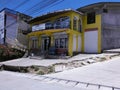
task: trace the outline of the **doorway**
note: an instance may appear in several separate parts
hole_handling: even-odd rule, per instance
[[[41,46],[42,51],[48,51],[50,47],[50,37],[43,37],[42,40],[42,48]]]

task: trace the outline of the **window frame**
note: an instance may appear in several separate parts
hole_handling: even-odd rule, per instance
[[[68,43],[67,45],[68,41],[68,38],[56,38],[55,41],[55,48],[66,48],[67,49],[68,45],[67,47]]]
[[[73,30],[78,30],[77,24],[78,22],[78,20],[76,16],[74,16],[73,21]]]
[[[54,22],[54,28],[56,29],[60,28],[58,29],[65,28],[70,28],[70,17],[68,16],[64,16],[57,18]],[[57,25],[57,23],[58,23],[58,24]]]
[[[87,14],[87,24],[92,24],[96,23],[96,13],[94,12],[90,12],[88,13]]]

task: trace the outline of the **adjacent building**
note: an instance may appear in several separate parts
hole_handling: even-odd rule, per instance
[[[104,50],[118,48],[120,48],[120,17],[119,19],[120,15],[120,3],[118,2],[100,2],[102,3],[97,3],[83,7],[78,9],[78,11],[80,11],[84,13],[83,17],[83,21],[84,41],[83,39],[84,52],[93,53],[100,53]]]
[[[31,31],[30,26],[31,25],[27,24],[27,21],[31,19],[31,17],[27,15],[17,12],[7,8],[6,8],[0,11],[0,44],[5,44],[11,46],[15,48],[21,49],[25,49],[27,45],[27,39],[26,34]]]

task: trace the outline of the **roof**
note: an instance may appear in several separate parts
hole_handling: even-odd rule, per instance
[[[82,13],[78,11],[70,9],[66,9],[64,10],[60,10],[52,12],[46,13],[48,14],[44,14],[42,15],[37,17],[30,20],[29,23],[32,23],[39,20],[43,20],[47,18],[53,17],[57,15],[66,13],[72,11],[78,13],[82,15]]]
[[[92,4],[82,7],[81,7],[76,10],[83,12],[87,11],[92,8],[96,7],[100,7],[98,8],[100,9],[106,6],[108,7],[109,5],[109,7],[113,6],[117,6],[120,7],[120,2],[100,2]]]
[[[0,12],[5,11],[10,11],[15,13],[19,13],[18,12],[8,8],[2,8],[4,9],[0,10]]]
[[[7,8],[2,8],[4,9],[0,10],[0,14],[2,11],[6,11],[11,13],[16,14],[18,13],[29,17],[32,18],[31,16],[25,14],[11,9]]]

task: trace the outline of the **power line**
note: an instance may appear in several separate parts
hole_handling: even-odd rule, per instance
[[[35,10],[34,11],[29,13],[30,15],[46,7],[47,7],[52,4],[58,1],[54,0],[51,1],[52,0],[50,0],[50,1],[46,3],[42,5],[39,6],[41,7],[39,7]]]
[[[13,9],[15,10],[22,6],[31,0],[25,0],[22,2],[14,8]]]
[[[43,0],[34,5],[30,8],[24,11],[23,13],[27,11],[28,12],[32,10],[35,10],[33,9],[37,7],[38,6],[40,6],[38,5],[46,1]]]
[[[56,5],[59,4],[65,0],[62,0],[57,2],[53,4],[51,5],[53,6],[49,5],[47,8],[46,6],[46,10],[48,8],[50,8]],[[44,10],[41,10],[35,13],[29,14],[32,15],[37,14],[43,11]]]
[[[34,11],[28,14],[31,15],[32,15],[42,10],[43,9],[48,7],[57,3],[60,3],[62,1],[58,0],[59,1],[54,0],[54,1],[47,3],[42,6]],[[63,1],[65,0],[61,0]]]
[[[34,13],[43,8],[46,7],[55,2],[58,2],[55,0],[47,0],[46,2],[44,1],[40,3],[37,4],[37,8],[36,6],[35,9],[34,9],[30,12],[28,14]]]

